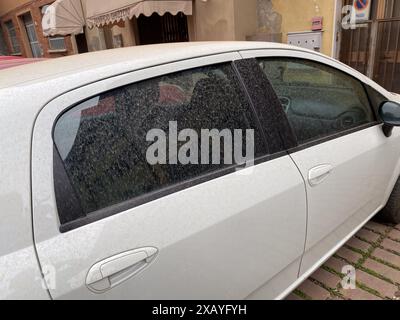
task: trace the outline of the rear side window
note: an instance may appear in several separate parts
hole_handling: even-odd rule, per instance
[[[239,165],[232,149],[225,149],[225,145],[230,144],[229,131],[233,140],[239,128],[243,134],[234,141],[235,146],[241,140],[241,155],[247,156],[247,132],[254,132],[254,157],[262,156],[267,153],[252,111],[233,70],[230,64],[226,64],[195,69],[168,75],[144,81],[113,90],[87,100],[69,110],[58,119],[54,129],[55,161],[59,163],[55,168],[55,188],[61,223],[65,224],[103,209],[126,203],[127,209],[134,206],[130,201],[139,200],[143,203],[158,197],[162,194],[174,192],[174,187],[183,183],[191,183],[202,177],[218,172],[224,174],[225,170]],[[205,142],[202,138],[203,129],[217,129],[221,134],[220,154],[215,155],[213,147],[214,140],[210,138]],[[183,162],[176,157],[183,154],[187,156]],[[195,147],[189,148],[196,141],[201,150]],[[163,132],[166,139],[166,144],[162,143]],[[155,164],[154,157],[162,160]],[[204,162],[205,158],[209,158],[209,165]],[[185,129],[191,129],[190,133],[185,134]],[[71,206],[70,201],[80,202]],[[206,144],[209,148],[204,150]]]
[[[300,144],[322,138],[361,126],[375,121],[375,116],[363,84],[354,78],[332,67],[307,60],[286,58],[259,59],[260,66],[271,82],[280,100]]]

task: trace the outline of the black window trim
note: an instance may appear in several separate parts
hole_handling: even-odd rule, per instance
[[[259,66],[256,58],[247,58],[233,62],[240,75],[244,85],[249,95],[249,98],[254,106],[257,117],[262,125],[267,142],[270,146],[273,142],[278,152],[282,150],[287,150],[297,145],[297,140],[292,128],[279,100],[278,96],[271,83],[263,71]],[[251,73],[247,72],[251,70]]]
[[[68,197],[68,194],[61,195],[56,189],[60,190],[61,186],[70,185],[70,181],[64,181],[61,179],[54,180],[54,189],[56,192],[56,204],[60,224],[59,229],[60,233],[65,233],[127,211],[176,193],[232,174],[243,168],[243,165],[234,165],[215,171],[201,175],[197,177],[180,182],[170,186],[164,187],[159,190],[138,196],[128,200],[96,211],[70,222],[65,223],[61,223],[60,215],[62,215],[63,205],[60,205],[64,197]],[[210,67],[216,65],[226,64],[231,66],[238,85],[242,90],[251,112],[255,119],[255,123],[262,134],[261,135],[264,145],[264,151],[268,153],[254,159],[254,166],[256,166],[288,155],[282,142],[279,150],[269,155],[269,147],[267,139],[264,133],[264,129],[261,125],[261,121],[257,112],[257,108],[254,104],[254,96],[248,92],[245,82],[242,78],[242,74],[237,68],[235,64],[238,61],[242,61],[243,59],[230,61],[200,66],[201,67]],[[56,125],[61,116],[83,102],[91,99],[97,96],[126,86],[124,85],[82,99],[60,112],[54,121],[52,131],[52,138],[54,146],[53,155],[53,178],[55,175],[55,158],[58,152],[54,142],[54,133]],[[176,72],[180,72],[193,69],[192,67],[187,69]],[[59,176],[68,177],[64,174],[57,174]],[[147,78],[143,80],[150,80],[154,78]],[[57,199],[62,199],[58,202]],[[77,207],[81,206],[78,203]]]
[[[289,155],[312,147],[318,145],[361,131],[368,129],[373,127],[382,125],[382,121],[379,120],[379,116],[372,104],[371,98],[366,86],[369,85],[352,75],[347,72],[324,63],[319,61],[314,60],[307,58],[300,57],[296,57],[264,56],[258,56],[253,59],[260,60],[272,60],[282,58],[300,60],[307,61],[329,67],[338,71],[352,78],[361,84],[367,97],[369,104],[371,110],[374,117],[374,121],[364,124],[345,130],[321,137],[318,137],[312,140],[303,143],[299,143],[296,135],[293,130],[292,130],[286,134],[292,135],[296,142],[296,145],[293,146],[286,149]],[[282,111],[287,119],[288,118],[281,103],[279,101]],[[280,123],[277,125],[281,126],[281,131],[288,130]],[[274,91],[276,93],[275,88]]]
[[[352,128],[333,134],[319,138],[309,141],[287,150],[288,154],[293,154],[306,149],[334,140],[339,139],[339,138],[353,134],[370,128],[381,125],[380,123],[376,121],[377,122],[372,122],[368,123]]]

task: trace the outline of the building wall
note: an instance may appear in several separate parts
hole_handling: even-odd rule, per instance
[[[188,17],[188,21],[189,37],[190,41],[221,41],[246,40],[247,37],[256,33],[257,27],[257,0],[210,0],[206,2],[196,0],[193,3],[193,15]],[[136,45],[135,33],[137,33],[135,18],[129,21],[125,21],[122,25],[110,27],[87,29],[86,35],[88,41],[89,51],[93,51],[102,50],[110,48],[109,40],[107,40],[110,36],[121,35],[123,40],[123,46],[129,46]]]
[[[279,22],[279,33],[282,32],[282,42],[286,43],[288,32],[310,31],[313,16],[322,16],[324,20],[323,42],[321,52],[331,56],[334,24],[335,0],[210,0],[206,1],[194,0],[193,5],[193,16],[188,17],[189,29],[189,36],[191,41],[236,40],[243,40],[269,30],[260,30],[259,19],[260,8],[270,8],[272,2],[273,8],[270,16],[264,12],[267,28],[271,27],[267,23]],[[31,57],[29,44],[26,37],[24,26],[18,16],[29,10],[36,23],[36,32],[43,50],[45,57],[56,57],[75,53],[74,37],[65,37],[67,50],[63,52],[53,53],[49,52],[48,39],[42,36],[40,8],[44,5],[54,2],[54,0],[0,0],[0,18],[6,38],[6,43],[10,46],[4,25],[5,21],[12,19],[17,31],[18,38],[21,44],[23,56]],[[135,37],[135,18],[120,25],[111,27],[86,29],[86,35],[88,42],[89,51],[103,50],[112,47],[112,36],[122,35],[123,46],[131,46],[136,44]],[[277,19],[277,15],[282,17]]]
[[[234,0],[234,5],[235,39],[237,41],[244,41],[250,36],[254,35],[257,31],[258,27],[257,14],[257,0]]]
[[[136,41],[134,31],[134,25],[133,27],[134,20],[126,20],[122,26],[118,26],[118,25],[114,26],[111,31],[112,35],[112,36],[116,36],[120,35],[122,37],[123,45],[124,47],[136,45]]]
[[[200,41],[231,41],[235,40],[239,41],[246,40],[246,37],[255,33],[257,28],[257,0],[214,0],[206,2],[198,1],[194,1],[193,16],[188,22],[193,26],[189,27],[191,36],[191,40]]]
[[[1,0],[0,3],[0,15],[7,13],[10,11],[11,11],[18,7],[26,4],[32,2],[32,0]]]
[[[321,52],[327,55],[331,56],[332,52],[332,47],[334,32],[334,16],[336,8],[335,4],[335,0],[272,0],[274,9],[282,15],[282,28],[283,38],[282,42],[287,43],[287,36],[288,32],[294,32],[311,31],[312,18],[316,16],[323,16],[323,35]]]
[[[193,19],[194,27],[194,36],[196,41],[235,40],[235,26],[234,21],[235,17],[234,10],[234,0],[214,0],[205,2],[201,1],[194,1],[194,15]]]
[[[24,0],[0,0],[0,22],[5,36],[5,40],[10,52],[11,52],[11,45],[7,30],[4,23],[11,20],[15,26],[17,37],[21,47],[21,56],[26,57],[32,57],[32,54],[24,25],[21,16],[26,13],[30,13],[35,24],[35,31],[43,53],[43,57],[52,58],[74,54],[76,51],[72,37],[70,36],[65,37],[65,44],[66,50],[58,51],[51,51],[49,45],[48,38],[44,37],[41,25],[42,17],[41,8],[45,5],[53,3],[55,0],[32,0],[28,1]]]
[[[104,32],[103,29],[99,28],[94,28],[90,29],[86,28],[86,32],[85,32],[88,45],[88,48],[89,52],[96,51],[105,50],[107,49],[104,36]]]

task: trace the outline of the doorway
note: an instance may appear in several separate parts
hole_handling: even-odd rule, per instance
[[[166,13],[162,16],[155,13],[149,17],[142,15],[137,19],[138,37],[138,43],[141,45],[162,43],[181,42],[189,42],[189,36],[187,16],[182,13],[179,13],[175,16],[169,13]]]
[[[22,14],[21,19],[24,25],[26,33],[30,46],[33,58],[39,58],[43,56],[43,52],[37,37],[35,26],[34,22],[30,13],[27,13],[23,15]]]
[[[75,35],[75,37],[78,53],[86,53],[90,50],[88,50],[88,45],[86,37],[86,28],[85,26],[84,32],[79,34]]]
[[[371,78],[389,91],[400,93],[400,1],[392,0],[372,0],[371,5],[371,11],[369,20],[357,25],[355,29],[341,30],[341,39],[339,60],[352,67]],[[353,5],[353,0],[345,0],[343,4]]]

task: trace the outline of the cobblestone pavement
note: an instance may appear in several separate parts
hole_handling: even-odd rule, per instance
[[[394,226],[385,225],[371,221],[361,230],[318,270],[292,293],[288,296],[287,300],[376,300],[389,299],[400,300],[400,225]],[[357,288],[352,290],[344,290],[341,283],[344,276],[342,272],[345,265],[353,265],[356,269],[356,278]]]

